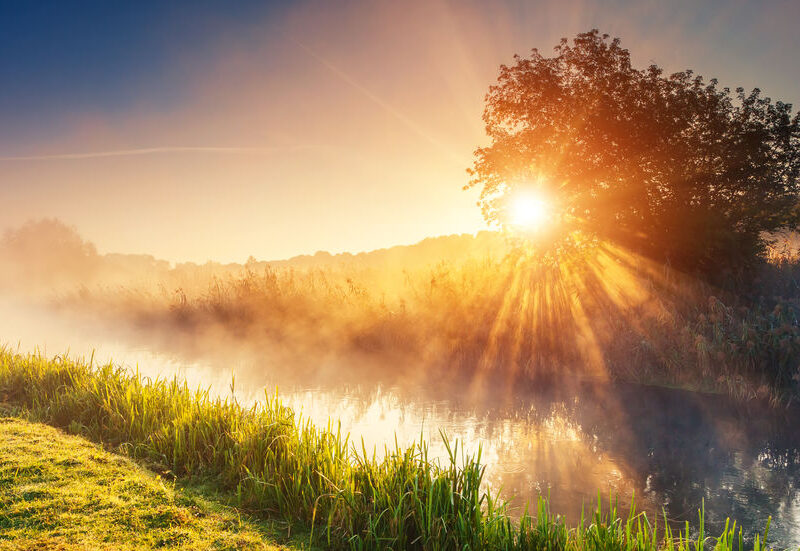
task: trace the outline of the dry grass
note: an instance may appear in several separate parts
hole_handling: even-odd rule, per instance
[[[471,260],[390,274],[363,267],[312,269],[243,268],[238,275],[207,278],[206,283],[177,289],[164,286],[97,288],[62,297],[61,306],[123,322],[147,332],[151,341],[165,335],[172,347],[181,342],[212,343],[229,340],[272,357],[273,363],[311,372],[331,356],[350,366],[369,365],[368,373],[381,377],[434,375],[477,386],[486,378],[512,385],[521,378],[564,382],[581,378],[616,379],[728,393],[739,399],[762,399],[785,405],[800,393],[800,342],[797,259],[783,254],[764,266],[756,290],[747,297],[720,290],[658,264],[610,246],[594,244],[579,253],[552,262],[522,251],[499,260]]]

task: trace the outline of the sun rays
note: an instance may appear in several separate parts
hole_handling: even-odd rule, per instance
[[[571,251],[548,261],[535,252],[522,252],[508,265],[502,295],[497,297],[495,313],[487,332],[486,342],[471,385],[473,392],[480,392],[489,377],[503,377],[510,390],[520,379],[554,378],[560,381],[584,379],[607,380],[617,373],[620,364],[618,340],[623,335],[626,341],[658,342],[658,324],[671,319],[670,307],[659,299],[657,290],[670,287],[672,292],[679,293],[678,287],[663,270],[656,270],[651,261],[615,245],[603,242],[581,251]],[[667,353],[656,346],[654,350],[657,355]]]

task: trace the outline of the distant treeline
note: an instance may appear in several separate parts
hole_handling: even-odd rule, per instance
[[[252,256],[244,263],[222,263],[210,260],[206,263],[184,262],[175,263],[146,254],[98,253],[94,244],[84,239],[75,228],[57,219],[50,218],[30,221],[20,227],[7,230],[0,240],[0,292],[4,288],[19,291],[44,292],[71,290],[77,286],[156,285],[186,289],[206,286],[211,279],[239,276],[247,272],[263,272],[265,268],[316,269],[366,269],[389,273],[429,266],[442,262],[458,262],[468,258],[503,257],[508,249],[507,239],[500,232],[484,231],[474,234],[452,235],[428,238],[412,245],[402,245],[366,252],[333,254],[323,251],[310,255],[300,255],[284,260],[259,260]]]

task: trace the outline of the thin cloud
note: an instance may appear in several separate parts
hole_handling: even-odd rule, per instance
[[[311,149],[313,146],[267,147],[230,147],[208,146],[174,146],[101,151],[53,154],[18,156],[0,156],[0,161],[35,161],[58,160],[72,160],[130,156],[173,153],[206,153],[229,154],[262,155]]]
[[[469,161],[455,152],[446,144],[435,138],[423,127],[409,117],[375,94],[329,60],[305,44],[290,36],[285,37],[296,45],[346,83],[398,120],[413,132],[443,152],[460,166]]]

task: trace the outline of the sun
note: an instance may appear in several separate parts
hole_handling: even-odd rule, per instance
[[[539,229],[547,223],[549,216],[549,211],[548,204],[542,198],[535,195],[521,195],[513,199],[510,205],[509,220],[512,225],[518,228],[531,231]]]

